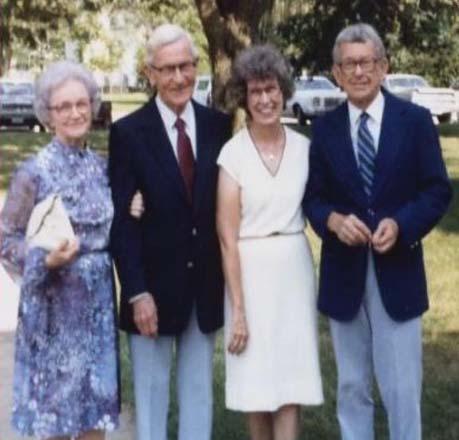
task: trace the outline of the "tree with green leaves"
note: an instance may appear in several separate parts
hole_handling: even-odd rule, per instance
[[[310,73],[329,71],[331,66],[331,50],[337,34],[346,25],[360,21],[367,22],[374,25],[384,39],[393,71],[399,71],[422,74],[437,84],[448,84],[452,77],[459,77],[459,0],[381,0],[377,1],[357,0],[309,0],[310,7],[306,12],[292,15],[282,22],[278,23],[270,37],[277,40],[298,71],[306,67]]]
[[[199,48],[203,64],[207,67],[209,62],[213,77],[213,101],[216,106],[222,108],[226,108],[225,95],[225,85],[229,79],[232,62],[239,51],[255,42],[259,41],[259,30],[263,17],[270,14],[276,0],[182,0],[173,1],[143,0],[134,0],[134,8],[141,16],[143,20],[148,22],[153,27],[167,21],[179,24],[189,31],[193,36]],[[208,70],[201,67],[201,71]],[[132,8],[132,2],[128,8]]]
[[[8,69],[16,47],[21,46],[33,50],[42,47],[44,52],[51,49],[54,36],[62,29],[70,29],[72,24],[83,11],[97,11],[107,0],[78,0],[74,1],[60,0],[0,0],[1,9],[0,22],[0,67],[1,73]]]
[[[264,14],[270,14],[274,5],[274,0],[195,0],[199,14],[209,46],[209,56],[213,73],[213,101],[216,106],[225,108],[225,85],[229,79],[232,62],[239,51],[258,41],[260,24]]]

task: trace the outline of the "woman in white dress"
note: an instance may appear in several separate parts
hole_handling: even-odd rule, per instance
[[[292,94],[293,86],[288,65],[278,51],[270,45],[252,47],[242,52],[234,63],[232,83],[239,104],[248,112],[248,126],[238,132],[223,148],[218,160],[220,167],[217,209],[217,219],[226,284],[225,323],[226,363],[226,404],[228,408],[247,412],[250,432],[252,440],[292,440],[297,438],[299,429],[299,405],[319,405],[323,400],[318,351],[315,276],[310,248],[304,232],[305,224],[301,204],[308,175],[309,141],[305,137],[282,125],[280,119],[286,101]]]

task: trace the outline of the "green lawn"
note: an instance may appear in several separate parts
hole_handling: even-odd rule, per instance
[[[424,381],[423,404],[424,436],[425,440],[459,440],[459,315],[459,195],[459,124],[452,126],[442,126],[440,130],[444,156],[455,191],[453,202],[448,213],[441,223],[424,241],[431,305],[430,311],[424,316]],[[326,320],[320,319],[321,360],[326,402],[320,407],[303,410],[301,439],[338,439],[338,429],[334,414],[336,376],[331,343]],[[240,440],[248,438],[242,414],[224,410],[224,363],[222,342],[220,335],[215,360],[215,417],[214,440]],[[46,134],[33,134],[25,132],[8,132],[0,131],[0,190],[6,188],[12,170],[17,163],[39,149],[50,137]],[[122,337],[123,395],[125,402],[132,402],[132,390],[129,384],[129,362],[125,341]],[[388,438],[386,433],[382,405],[377,403],[377,439]],[[91,143],[102,153],[106,152],[106,131],[99,131],[92,134]],[[314,234],[308,230],[310,236],[316,261],[320,244]],[[177,409],[173,399],[171,438],[175,432]]]
[[[121,113],[127,113],[131,112],[135,110],[143,104],[148,98],[148,94],[139,92],[138,93],[122,94],[104,94],[102,99],[111,101],[114,114]]]

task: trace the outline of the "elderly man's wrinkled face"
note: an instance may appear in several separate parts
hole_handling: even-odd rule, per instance
[[[49,104],[50,126],[54,131],[57,138],[62,142],[68,145],[77,146],[83,145],[90,128],[92,119],[91,102],[89,94],[84,84],[77,80],[69,79],[52,91]]]
[[[378,58],[373,42],[368,41],[364,43],[342,43],[340,46],[340,63],[333,65],[333,73],[336,80],[340,86],[347,94],[349,101],[361,109],[366,109],[371,103],[379,92],[381,85],[388,68],[388,64],[386,58]]]
[[[175,42],[159,48],[155,51],[153,65],[148,67],[148,75],[151,85],[156,87],[158,93],[163,102],[173,111],[178,115],[182,112],[185,106],[191,98],[193,93],[196,77],[196,61],[193,57],[190,45],[187,39],[183,38]]]

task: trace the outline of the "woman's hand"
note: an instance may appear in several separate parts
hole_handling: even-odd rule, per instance
[[[232,354],[239,354],[243,352],[246,348],[249,335],[247,323],[245,313],[239,310],[237,311],[233,311],[232,325],[230,341],[228,345],[228,351]]]
[[[136,219],[140,219],[142,216],[145,210],[143,197],[140,191],[137,190],[132,199],[130,206],[130,215]]]
[[[49,252],[45,260],[45,264],[48,269],[54,269],[59,268],[71,262],[76,256],[79,250],[79,241],[76,239],[71,241],[67,240],[62,241],[58,247],[54,250]]]

